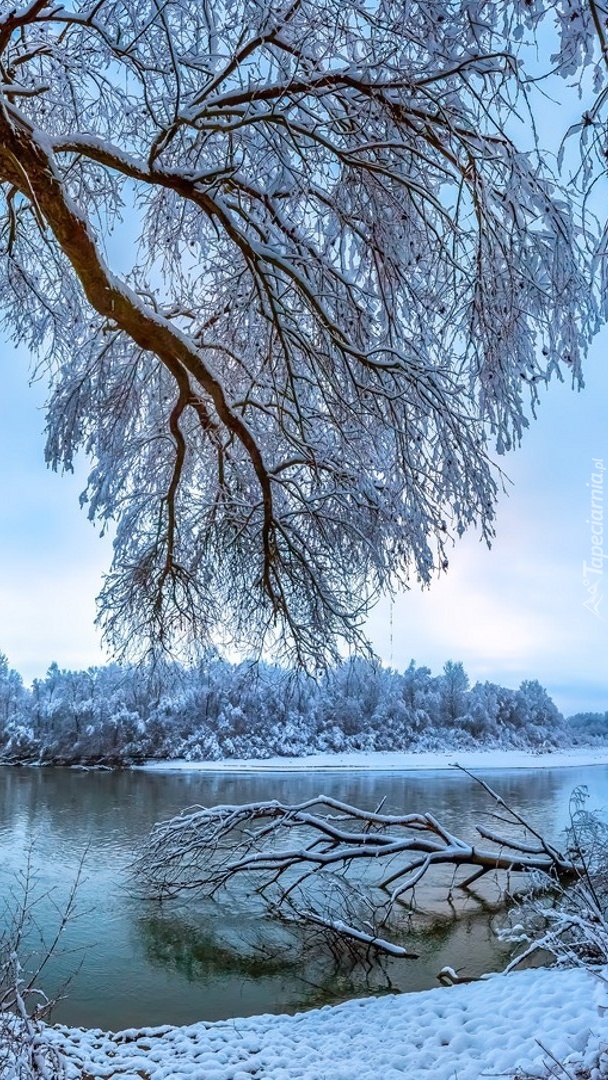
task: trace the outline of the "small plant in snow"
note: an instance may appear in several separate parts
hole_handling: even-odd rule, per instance
[[[0,971],[2,990],[0,1001],[0,1077],[4,1080],[60,1080],[66,1075],[63,1058],[46,1036],[44,1021],[55,1003],[42,992],[33,987],[29,974],[24,971],[11,941],[5,940],[3,944],[4,950]]]
[[[60,941],[68,924],[75,915],[75,903],[81,868],[78,872],[65,907],[58,911],[58,921],[53,940],[45,942],[36,921],[36,907],[49,896],[36,890],[36,880],[32,873],[30,852],[21,880],[19,893],[13,894],[14,910],[8,919],[6,909],[4,921],[7,928],[0,937],[0,1080],[63,1080],[67,1075],[65,1058],[49,1036],[48,1021],[57,1001],[56,997],[49,997],[40,986],[41,977],[51,958],[57,954]],[[32,939],[37,939],[38,948],[31,947]]]

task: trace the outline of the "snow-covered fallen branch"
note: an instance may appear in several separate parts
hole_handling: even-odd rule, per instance
[[[323,795],[292,806],[275,800],[245,804],[190,808],[171,820],[155,825],[134,867],[146,894],[165,899],[186,893],[212,897],[242,878],[247,880],[248,893],[255,892],[264,902],[269,913],[284,919],[312,924],[392,955],[412,955],[378,932],[390,923],[398,924],[400,911],[411,906],[416,887],[431,871],[446,867],[453,871],[453,886],[465,890],[489,873],[526,874],[538,870],[560,881],[574,880],[578,869],[573,860],[546,842],[527,822],[484,784],[500,808],[501,831],[480,824],[477,829],[482,845],[456,836],[430,813],[392,814],[362,809]]]
[[[554,956],[558,964],[567,966],[581,965],[598,972],[601,968],[604,979],[608,957],[608,821],[604,813],[586,809],[587,788],[577,788],[573,794],[570,809],[570,823],[567,833],[568,850],[577,860],[580,869],[573,884],[558,882],[550,897],[533,895],[524,897],[518,908],[511,912],[508,925],[499,931],[500,938],[526,947],[511,961],[509,968],[515,968],[531,955],[539,952]]]

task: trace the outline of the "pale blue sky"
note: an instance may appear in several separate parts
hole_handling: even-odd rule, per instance
[[[508,496],[500,499],[496,539],[490,551],[470,534],[454,550],[449,572],[426,593],[417,588],[399,599],[392,608],[392,636],[390,605],[379,607],[371,620],[372,637],[381,644],[382,656],[400,668],[412,657],[438,671],[446,658],[463,661],[472,679],[487,679],[516,687],[525,678],[538,678],[566,713],[581,709],[608,710],[608,568],[598,579],[598,615],[583,606],[590,595],[583,582],[583,562],[591,560],[591,477],[594,459],[601,458],[608,469],[608,335],[606,331],[596,343],[586,368],[586,388],[578,394],[565,385],[553,384],[543,395],[537,422],[533,421],[520,450],[500,459],[513,484]],[[608,478],[606,482],[606,550],[608,554]]]
[[[583,561],[590,558],[590,479],[594,458],[602,458],[608,467],[608,331],[596,344],[586,370],[586,388],[581,394],[556,383],[543,395],[539,418],[531,427],[522,449],[501,461],[514,483],[509,496],[500,500],[496,542],[490,552],[471,535],[454,550],[449,573],[424,593],[416,587],[393,605],[381,604],[370,620],[371,637],[383,660],[403,668],[412,658],[438,672],[446,659],[462,660],[472,679],[488,679],[516,687],[524,678],[538,678],[567,713],[580,708],[608,709],[608,568],[599,581],[602,599],[597,616],[583,606],[588,594],[583,583]],[[85,475],[59,477],[46,470],[43,459],[42,387],[27,387],[27,358],[5,345],[2,351],[3,391],[0,407],[0,646],[27,681],[43,674],[53,659],[63,667],[82,667],[102,661],[94,619],[94,599],[111,555],[109,539],[101,540],[77,503]]]
[[[2,348],[2,392],[0,402],[0,648],[27,681],[42,674],[53,660],[66,667],[88,666],[103,659],[93,625],[95,614],[95,596],[100,587],[102,570],[109,564],[112,549],[107,539],[102,542],[77,501],[83,486],[84,470],[80,476],[55,476],[44,464],[44,436],[43,389],[39,384],[28,388],[28,358],[5,344]]]

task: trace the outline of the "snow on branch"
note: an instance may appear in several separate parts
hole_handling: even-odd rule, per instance
[[[503,829],[500,833],[480,825],[476,831],[490,846],[465,841],[444,827],[431,813],[400,815],[365,810],[324,795],[291,806],[278,801],[189,809],[171,820],[155,825],[134,868],[144,893],[162,899],[190,893],[212,897],[244,878],[248,889],[262,898],[269,913],[284,919],[320,926],[393,955],[411,955],[397,943],[380,936],[380,928],[390,926],[398,933],[399,911],[412,904],[416,886],[435,869],[446,866],[453,871],[456,886],[465,890],[488,873],[527,874],[537,870],[558,881],[576,878],[576,863],[540,838],[538,833],[484,784],[500,805]],[[457,880],[459,870],[469,871]]]
[[[227,640],[246,648],[266,646],[314,668],[340,656],[341,640],[364,646],[363,619],[380,592],[446,569],[451,542],[475,522],[489,542],[500,475],[491,458],[519,441],[537,401],[539,384],[566,373],[575,382],[597,315],[574,200],[548,168],[549,157],[513,142],[513,111],[530,96],[521,60],[542,20],[536,4],[493,2],[306,0],[284,5],[268,0],[175,0],[168,7],[149,0],[75,0],[67,6],[36,0],[0,13],[0,301],[11,334],[38,355],[49,382],[47,458],[53,468],[69,468],[81,448],[92,462],[84,500],[92,519],[116,525],[114,560],[100,598],[100,618],[110,643],[120,650],[190,649]],[[592,55],[590,17],[562,26],[564,65]]]

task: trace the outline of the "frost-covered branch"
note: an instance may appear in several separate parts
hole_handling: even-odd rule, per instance
[[[339,641],[361,646],[363,618],[381,591],[446,568],[450,542],[475,522],[489,541],[500,474],[490,459],[518,442],[538,399],[538,384],[565,372],[578,383],[582,355],[598,321],[575,207],[533,147],[518,148],[511,134],[514,108],[529,92],[521,59],[542,18],[537,6],[523,3],[356,2],[352,0],[306,0],[281,6],[266,0],[157,4],[149,0],[77,0],[68,6],[38,1],[0,12],[0,301],[10,333],[38,353],[50,384],[47,455],[52,467],[70,467],[79,447],[92,461],[85,498],[92,518],[117,525],[114,561],[101,597],[101,618],[110,642],[121,648],[185,647],[226,639],[285,651],[313,667],[339,655]],[[563,56],[578,42],[564,27]]]
[[[135,867],[146,894],[165,899],[185,893],[212,896],[245,877],[249,891],[261,895],[269,911],[281,917],[324,925],[327,929],[363,941],[373,938],[376,949],[390,951],[378,931],[398,915],[399,906],[410,904],[420,881],[438,868],[447,867],[456,873],[462,868],[473,872],[453,879],[458,888],[469,889],[473,882],[492,872],[527,874],[538,870],[558,880],[571,880],[577,875],[576,863],[547,844],[530,844],[530,827],[500,801],[511,828],[502,834],[480,827],[477,832],[491,844],[483,847],[455,836],[430,813],[397,815],[368,811],[323,795],[294,806],[275,801],[187,810],[177,817],[154,826]],[[361,924],[361,903],[372,911],[365,925]]]
[[[570,807],[570,823],[566,833],[569,855],[577,861],[579,869],[574,882],[556,883],[549,895],[532,890],[510,914],[508,923],[499,933],[504,940],[516,942],[523,947],[508,967],[517,967],[527,957],[536,953],[553,955],[558,963],[569,966],[579,964],[602,971],[608,961],[608,823],[603,812],[589,810],[586,805],[588,790],[582,786],[573,792]]]

